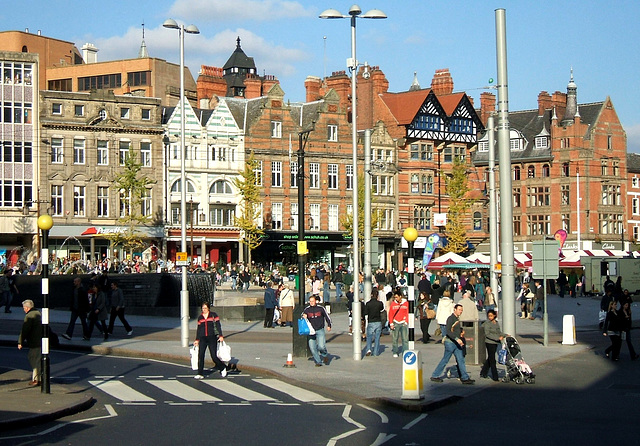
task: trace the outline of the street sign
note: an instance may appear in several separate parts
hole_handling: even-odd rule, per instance
[[[297,254],[300,255],[304,255],[308,254],[308,250],[307,243],[306,241],[298,241],[297,244]]]
[[[553,239],[546,239],[539,241],[534,241],[532,245],[532,257],[533,279],[557,279],[559,274],[559,244],[557,240]]]
[[[187,252],[177,252],[176,255],[176,266],[188,266],[188,259]]]

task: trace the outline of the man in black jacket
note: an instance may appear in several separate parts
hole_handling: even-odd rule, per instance
[[[454,355],[460,372],[460,379],[463,384],[474,384],[475,380],[471,379],[466,370],[466,366],[463,351],[464,342],[463,339],[463,332],[459,318],[462,313],[463,309],[462,305],[456,304],[453,312],[446,321],[446,335],[443,342],[445,351],[443,357],[432,374],[431,381],[436,382],[443,382],[441,376],[451,356]]]
[[[366,356],[379,356],[379,344],[382,327],[382,320],[381,316],[385,306],[380,302],[378,293],[373,293],[371,299],[365,304],[364,315],[367,319],[366,342]],[[373,352],[372,349],[372,340],[373,342]]]
[[[61,335],[65,339],[69,340],[72,338],[75,326],[76,320],[80,318],[83,330],[83,339],[86,339],[88,331],[87,320],[87,314],[89,310],[89,304],[87,291],[83,288],[81,279],[79,277],[75,277],[73,283],[73,291],[70,309],[71,313],[70,320],[66,332]]]

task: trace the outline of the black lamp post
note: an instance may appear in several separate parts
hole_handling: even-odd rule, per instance
[[[42,266],[42,292],[43,302],[42,315],[43,335],[41,347],[42,355],[42,366],[41,389],[41,393],[50,393],[50,371],[49,348],[49,306],[48,297],[49,293],[48,264],[49,255],[48,250],[48,239],[49,231],[53,226],[53,218],[46,214],[39,217],[37,221],[38,227],[42,232],[41,264]]]
[[[415,346],[414,340],[415,336],[414,332],[415,322],[414,312],[415,310],[415,301],[414,278],[415,273],[414,256],[415,258],[414,249],[414,243],[418,236],[418,231],[413,227],[409,227],[404,230],[403,235],[408,244],[408,257],[407,261],[408,265],[407,277],[408,291],[409,315],[409,329],[408,338],[409,350],[414,350]]]

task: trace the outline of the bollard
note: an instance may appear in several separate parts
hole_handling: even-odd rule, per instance
[[[407,399],[418,400],[423,398],[423,380],[422,365],[419,351],[408,350],[404,352],[402,357],[403,361],[403,376],[402,399]]]
[[[562,345],[576,345],[575,319],[574,315],[563,315],[563,338]]]

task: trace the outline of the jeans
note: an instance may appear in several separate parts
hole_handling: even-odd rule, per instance
[[[243,289],[244,291],[248,291],[249,289],[249,287],[250,283],[248,281],[243,283]]]
[[[392,353],[399,354],[403,352],[408,350],[408,325],[402,324],[394,323],[394,328],[390,331],[392,331]],[[401,338],[402,345],[402,349],[401,351],[398,345],[398,338]]]
[[[343,289],[343,283],[339,282],[337,282],[335,283],[336,291],[336,303],[337,301],[338,303],[343,295],[342,287]]]
[[[316,335],[309,335],[308,342],[309,348],[312,354],[316,364],[321,364],[323,359],[327,357],[328,353],[326,347],[326,342],[325,329],[323,328],[316,331]]]
[[[237,277],[233,277],[232,275],[232,283],[231,288],[232,290],[236,290],[237,288]]]
[[[460,377],[463,381],[469,379],[469,375],[466,370],[465,361],[462,350],[459,346],[448,338],[443,341],[445,351],[443,357],[432,374],[433,379],[441,376],[448,362],[452,355],[455,357],[460,373]]]
[[[367,331],[366,352],[372,351],[373,356],[379,356],[379,344],[382,328],[382,322],[369,322],[367,326]],[[372,348],[372,340],[373,342],[373,351]]]

